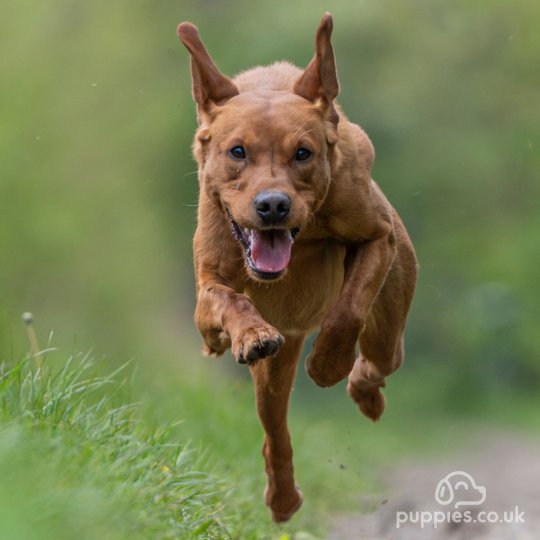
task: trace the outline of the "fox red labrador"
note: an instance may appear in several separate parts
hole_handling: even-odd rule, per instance
[[[197,299],[195,322],[204,339],[204,352],[220,356],[230,347],[237,362],[248,365],[254,381],[258,414],[265,431],[263,450],[268,480],[264,498],[275,521],[287,521],[300,507],[303,499],[294,479],[290,437],[287,426],[288,401],[304,339],[312,331],[321,328],[306,363],[307,372],[318,386],[329,387],[348,377],[347,391],[364,415],[375,421],[383,414],[385,380],[403,361],[403,332],[415,288],[417,265],[414,250],[401,219],[371,176],[375,151],[365,131],[347,119],[335,101],[339,88],[331,37],[334,22],[327,12],[316,31],[315,55],[304,71],[284,61],[243,72],[233,79],[224,76],[212,61],[194,25],[186,21],[178,26],[178,35],[191,54],[192,93],[197,106],[198,126],[193,145],[200,185],[198,224],[194,239],[194,253]]]

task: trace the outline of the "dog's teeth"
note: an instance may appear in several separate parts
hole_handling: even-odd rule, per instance
[[[250,233],[249,229],[245,228],[241,230],[241,232],[242,238],[244,242],[249,243],[250,239]]]

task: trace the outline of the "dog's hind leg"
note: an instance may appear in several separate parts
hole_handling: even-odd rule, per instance
[[[287,423],[287,412],[290,393],[295,376],[297,362],[302,349],[303,337],[285,336],[285,344],[274,358],[262,359],[249,367],[254,381],[257,409],[265,434],[262,453],[264,457],[268,481],[264,496],[266,505],[270,508],[273,520],[277,522],[287,521],[302,505],[302,495],[295,485],[292,458],[292,448]]]
[[[403,336],[387,346],[381,344],[379,336],[373,335],[368,336],[370,330],[366,330],[361,339],[361,354],[357,359],[349,376],[347,391],[362,413],[373,421],[377,421],[383,413],[385,405],[385,398],[380,389],[386,386],[385,378],[398,369],[403,361]],[[394,346],[392,351],[392,343]]]

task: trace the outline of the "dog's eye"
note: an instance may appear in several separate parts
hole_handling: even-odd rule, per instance
[[[246,158],[246,154],[245,150],[243,146],[238,145],[231,148],[228,152],[228,153],[232,158],[241,160]]]
[[[310,158],[312,154],[312,152],[306,148],[302,147],[296,151],[295,159],[298,161],[304,161]]]

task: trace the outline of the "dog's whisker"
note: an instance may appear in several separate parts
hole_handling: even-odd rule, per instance
[[[310,129],[310,130],[303,131],[300,135],[297,136],[296,140],[297,144],[299,140],[303,137],[309,133],[310,133],[314,131],[314,129]]]
[[[294,136],[296,136],[299,131],[304,128],[304,127],[309,120],[307,119],[305,119],[297,128],[293,135]]]
[[[309,211],[306,218],[309,224],[314,225],[316,221],[316,219],[315,214],[311,211]]]
[[[306,124],[309,120],[307,118],[301,125],[297,127],[296,131],[294,132],[293,137],[296,137],[297,142],[300,137],[300,136],[297,137],[298,132],[303,129]]]

